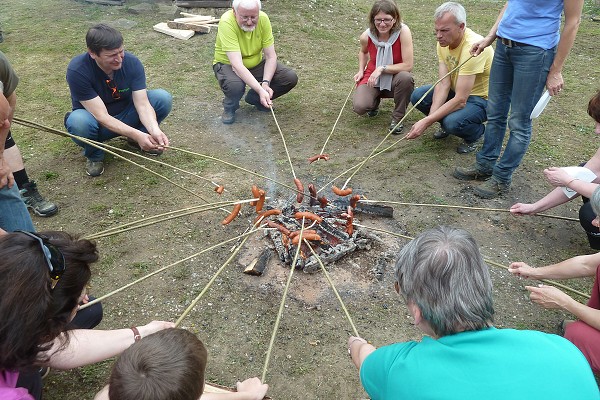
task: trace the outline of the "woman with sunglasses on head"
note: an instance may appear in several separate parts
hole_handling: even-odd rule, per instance
[[[94,242],[74,238],[64,232],[47,232],[43,233],[13,232],[0,237],[0,399],[8,400],[41,398],[41,382],[37,373],[38,382],[23,382],[20,375],[29,375],[43,366],[61,369],[69,369],[101,361],[119,354],[140,338],[166,328],[174,327],[174,323],[155,321],[137,328],[113,330],[72,329],[71,322],[85,296],[85,289],[91,275],[90,264],[99,259]]]
[[[358,71],[354,78],[357,86],[353,99],[353,110],[360,115],[376,116],[379,111],[379,105],[381,98],[394,98],[395,105],[389,129],[395,134],[400,134],[403,127],[397,123],[404,117],[414,86],[414,80],[411,72],[413,67],[413,43],[410,29],[403,23],[399,9],[393,0],[378,0],[373,5],[369,14],[369,28],[360,35],[359,67]]]

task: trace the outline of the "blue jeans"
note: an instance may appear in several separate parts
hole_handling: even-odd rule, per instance
[[[100,125],[90,112],[84,109],[78,109],[71,112],[65,121],[65,127],[70,134],[100,142],[103,142],[116,137],[119,135]],[[147,90],[148,99],[155,112],[158,123],[162,122],[170,112],[172,107],[172,95],[163,89]],[[132,102],[130,106],[120,113],[113,117],[130,126],[144,132],[148,132],[140,121],[139,116]],[[72,140],[84,149],[84,156],[91,161],[102,161],[104,158],[104,151],[74,139]]]
[[[477,166],[480,171],[491,174],[498,182],[510,184],[513,173],[520,164],[528,148],[531,139],[532,125],[530,115],[544,88],[549,70],[554,58],[556,48],[545,50],[536,46],[518,45],[511,47],[507,47],[498,39],[490,74],[488,106],[488,122],[485,130],[483,147],[476,155]],[[510,135],[502,156],[500,157],[507,124],[507,118]]]
[[[485,127],[483,124],[487,118],[486,113],[487,101],[479,96],[469,96],[465,107],[459,110],[454,111],[443,118],[440,122],[443,130],[450,134],[463,138],[465,142],[470,144],[478,140],[484,133]],[[431,91],[416,108],[426,115],[429,114],[433,98],[433,91]],[[414,90],[411,96],[411,103],[414,104],[430,89],[432,85],[425,85]],[[455,92],[451,90],[446,101],[454,98]]]
[[[0,189],[0,228],[8,232],[19,230],[34,232],[35,228],[32,221],[29,213],[21,197],[16,182],[10,190],[7,185]]]

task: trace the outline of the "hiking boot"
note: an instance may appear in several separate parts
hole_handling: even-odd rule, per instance
[[[403,125],[399,124],[401,125],[395,126],[398,124],[397,122],[392,120],[391,124],[390,125],[389,130],[392,135],[398,135],[402,133],[403,129]]]
[[[456,167],[452,175],[457,179],[462,180],[479,180],[483,181],[491,177],[491,173],[486,173],[479,170],[477,164],[473,164],[467,167]]]
[[[86,172],[89,176],[94,177],[100,176],[104,171],[104,166],[103,161],[93,161],[88,159],[86,163]]]
[[[367,112],[367,116],[370,117],[374,117],[378,115],[379,113],[379,108],[377,108],[372,110],[371,110]]]
[[[457,148],[457,153],[462,154],[467,154],[472,152],[478,149],[479,145],[481,144],[481,140],[476,140],[475,142],[469,143],[465,141],[462,142]]]
[[[510,187],[510,183],[502,183],[498,181],[493,176],[478,186],[474,188],[474,193],[479,197],[486,199],[492,199],[497,197],[502,194],[507,192]]]
[[[163,152],[163,150],[158,149],[154,149],[146,151],[147,150],[142,150],[138,143],[133,139],[127,137],[127,143],[132,149],[137,150],[141,152],[145,155],[154,156],[160,156]]]
[[[35,181],[31,181],[23,185],[23,186],[20,190],[21,197],[27,207],[28,208],[32,209],[35,214],[42,217],[50,217],[58,212],[58,207],[54,203],[47,201],[42,197],[37,188],[37,185]]]
[[[233,124],[235,121],[235,111],[228,110],[224,110],[222,116],[221,115],[222,123],[225,124]]]
[[[443,139],[449,136],[450,134],[442,128],[441,128],[433,134],[433,138],[436,139]]]

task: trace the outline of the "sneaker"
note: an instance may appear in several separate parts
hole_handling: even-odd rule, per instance
[[[449,136],[450,134],[442,128],[441,128],[433,134],[433,138],[436,139],[443,139]]]
[[[491,177],[491,173],[486,173],[479,170],[477,164],[472,164],[471,166],[465,167],[456,167],[452,175],[457,179],[462,180],[485,180]]]
[[[93,161],[88,159],[86,163],[86,172],[89,176],[94,177],[100,176],[104,171],[104,166],[103,161]]]
[[[370,117],[374,117],[378,115],[379,113],[379,108],[377,108],[372,110],[371,110],[367,112],[367,116]]]
[[[222,116],[221,115],[222,123],[225,124],[233,124],[235,121],[235,111],[228,110],[224,110]]]
[[[33,210],[36,215],[43,217],[48,217],[53,215],[58,212],[58,207],[54,203],[47,201],[42,197],[37,188],[37,185],[35,181],[31,181],[23,185],[23,187],[20,191],[21,197],[27,207]]]
[[[497,197],[502,194],[507,192],[510,187],[510,183],[502,183],[497,180],[493,176],[478,186],[474,188],[474,193],[479,197],[486,199],[492,199]]]
[[[477,150],[477,149],[481,143],[481,140],[478,140],[472,143],[468,143],[464,140],[457,148],[457,153],[462,154],[467,154]]]
[[[160,156],[163,152],[163,150],[155,149],[150,150],[146,151],[147,150],[142,150],[138,143],[134,139],[128,138],[127,139],[127,143],[132,149],[140,151],[145,155],[154,156]]]
[[[396,126],[398,123],[396,121],[392,121],[390,125],[389,130],[392,135],[398,135],[402,133],[403,129],[403,125],[399,124],[401,125]]]

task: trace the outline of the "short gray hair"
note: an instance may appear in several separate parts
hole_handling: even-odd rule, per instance
[[[436,21],[444,16],[444,14],[448,13],[452,14],[455,18],[456,24],[459,25],[464,23],[466,27],[466,12],[464,8],[461,4],[454,2],[445,2],[437,8],[434,14],[434,20]]]
[[[600,186],[598,186],[594,191],[590,199],[592,209],[596,216],[600,216]]]
[[[233,0],[232,4],[232,8],[237,12],[239,7],[241,6],[243,8],[250,9],[254,8],[255,5],[258,5],[258,9],[261,10],[262,6],[261,4],[261,0]]]
[[[438,337],[465,331],[478,330],[491,326],[493,319],[492,284],[487,265],[484,262],[474,238],[465,230],[442,226],[424,232],[402,249],[396,264],[396,277],[400,292],[407,302],[412,302],[419,307],[423,317],[429,324]]]

